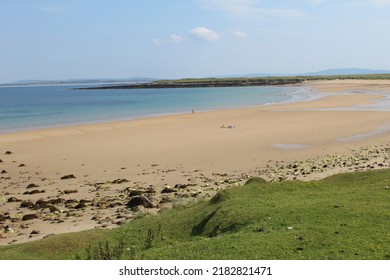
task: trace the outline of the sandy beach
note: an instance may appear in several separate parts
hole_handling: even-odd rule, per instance
[[[207,112],[200,112],[120,122],[66,127],[4,134],[0,134],[0,245],[24,242],[43,238],[49,235],[95,228],[112,228],[129,221],[140,214],[155,214],[170,208],[174,204],[210,197],[217,191],[230,185],[241,184],[249,177],[260,176],[270,180],[298,179],[302,180],[319,179],[337,173],[390,167],[389,155],[390,111],[357,110],[357,106],[377,103],[387,97],[390,91],[390,81],[362,80],[311,81],[303,84],[317,92],[321,98],[312,101]],[[135,197],[148,198],[139,205],[127,204]]]

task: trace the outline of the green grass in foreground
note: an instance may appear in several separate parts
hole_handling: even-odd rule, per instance
[[[305,182],[295,181],[269,183],[259,179],[251,179],[243,187],[235,187],[219,192],[213,199],[186,206],[182,205],[160,215],[141,218],[133,221],[115,230],[93,230],[77,233],[54,236],[38,241],[17,245],[0,247],[0,259],[69,259],[93,257],[114,258],[115,253],[112,247],[117,246],[120,253],[120,258],[131,259],[310,259],[318,260],[327,259],[390,259],[390,191],[386,186],[390,186],[390,170],[382,170],[333,176],[320,181]]]

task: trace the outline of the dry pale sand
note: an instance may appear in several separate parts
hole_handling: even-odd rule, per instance
[[[121,122],[67,127],[5,134],[0,135],[0,245],[23,242],[42,238],[48,235],[82,230],[97,227],[110,228],[130,220],[140,213],[155,213],[168,209],[176,202],[209,197],[219,189],[232,184],[239,184],[251,176],[262,176],[269,179],[283,179],[287,178],[308,179],[325,177],[336,172],[389,167],[388,153],[390,112],[352,110],[353,106],[372,103],[382,99],[381,91],[390,90],[390,81],[336,81],[304,83],[318,92],[341,92],[314,101],[250,108],[186,114]],[[289,175],[280,173],[280,166],[308,160],[312,163],[319,162],[322,166],[310,166],[310,170],[297,169]],[[129,208],[126,203],[138,194],[148,198],[151,204]],[[361,162],[348,162],[348,156],[364,153]],[[349,106],[350,110],[315,110]],[[343,94],[350,90],[364,90],[355,94]],[[60,179],[66,175],[74,175],[69,179]],[[329,160],[328,164],[322,164],[325,157]],[[379,151],[376,156],[372,156],[374,149]],[[232,124],[233,128],[221,128],[222,124],[226,127]],[[329,164],[334,158],[338,164]]]

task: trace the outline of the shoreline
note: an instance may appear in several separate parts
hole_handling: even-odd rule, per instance
[[[187,114],[190,111],[186,110],[174,111],[161,113],[149,114],[115,118],[98,120],[83,121],[73,122],[64,122],[64,123],[39,126],[26,126],[21,128],[0,130],[0,134],[6,134],[22,132],[41,130],[61,128],[80,126],[88,125],[103,124],[107,124],[119,122],[123,122],[141,120],[145,119],[179,115]],[[294,85],[290,85],[289,88],[294,91],[287,93],[279,93],[285,96],[290,99],[282,101],[270,103],[266,103],[262,104],[237,106],[216,108],[202,109],[196,110],[197,113],[210,112],[224,110],[252,108],[277,104],[292,103],[292,102],[303,101],[313,99],[312,93],[309,88],[305,87],[299,87]],[[286,86],[274,86],[277,87],[283,88]],[[263,87],[262,85],[257,87]],[[266,86],[269,87],[274,87],[272,86]]]
[[[143,213],[154,214],[171,208],[173,204],[212,197],[217,191],[232,185],[239,185],[250,177],[260,176],[269,180],[297,179],[302,180],[320,179],[336,173],[385,168],[389,168],[389,131],[385,130],[382,134],[374,132],[380,127],[389,125],[390,111],[355,111],[356,106],[374,104],[382,95],[378,91],[389,91],[390,81],[327,81],[306,83],[322,98],[317,100],[289,103],[173,115],[143,119],[0,134],[0,185],[0,246],[40,239],[48,235],[94,228],[112,228],[131,220]],[[129,200],[141,196],[146,197],[151,204],[128,207]],[[350,141],[336,141],[336,140],[350,137]],[[341,110],[323,110],[334,108],[335,104]],[[324,97],[322,92],[335,93]],[[367,135],[367,137],[352,138],[357,135]]]
[[[290,97],[290,99],[278,102],[267,103],[254,105],[249,105],[234,107],[216,108],[196,110],[197,113],[218,112],[218,111],[233,110],[248,109],[262,107],[275,106],[287,104],[306,102],[312,102],[328,96],[333,96],[334,94],[351,95],[356,95],[352,90],[348,90],[340,92],[334,92],[331,90],[327,92],[323,92],[324,89],[317,91],[312,88],[311,85],[315,85],[322,82],[302,82],[301,84],[279,85],[274,85],[277,87],[283,87],[296,88],[297,90],[284,94]],[[186,115],[187,111],[174,111],[172,112],[160,113],[130,117],[115,118],[103,120],[85,121],[48,125],[44,126],[28,127],[10,130],[0,130],[0,135],[4,135],[16,133],[30,132],[47,130],[68,128],[95,125],[102,125],[106,124],[126,122],[164,117]],[[368,89],[363,92],[359,92],[359,94],[369,95],[367,96],[375,95],[389,100],[388,104],[386,104],[384,111],[390,111],[390,90],[385,94],[382,90],[379,92],[372,92]],[[378,109],[369,107],[367,108],[359,108],[358,105],[353,106],[347,110],[380,110]],[[354,82],[364,82],[367,80],[351,80]],[[333,110],[337,109],[337,105],[336,107],[329,107],[328,110]],[[376,82],[383,82],[383,80],[375,81]],[[346,108],[341,108],[342,110],[346,110]],[[364,102],[361,104],[368,104]]]

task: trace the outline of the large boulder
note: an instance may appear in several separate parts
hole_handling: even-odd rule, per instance
[[[142,206],[146,208],[154,208],[154,206],[152,202],[146,197],[142,195],[138,195],[140,196],[136,196],[131,199],[130,200],[127,204],[128,209],[129,208],[132,208],[138,206]]]

